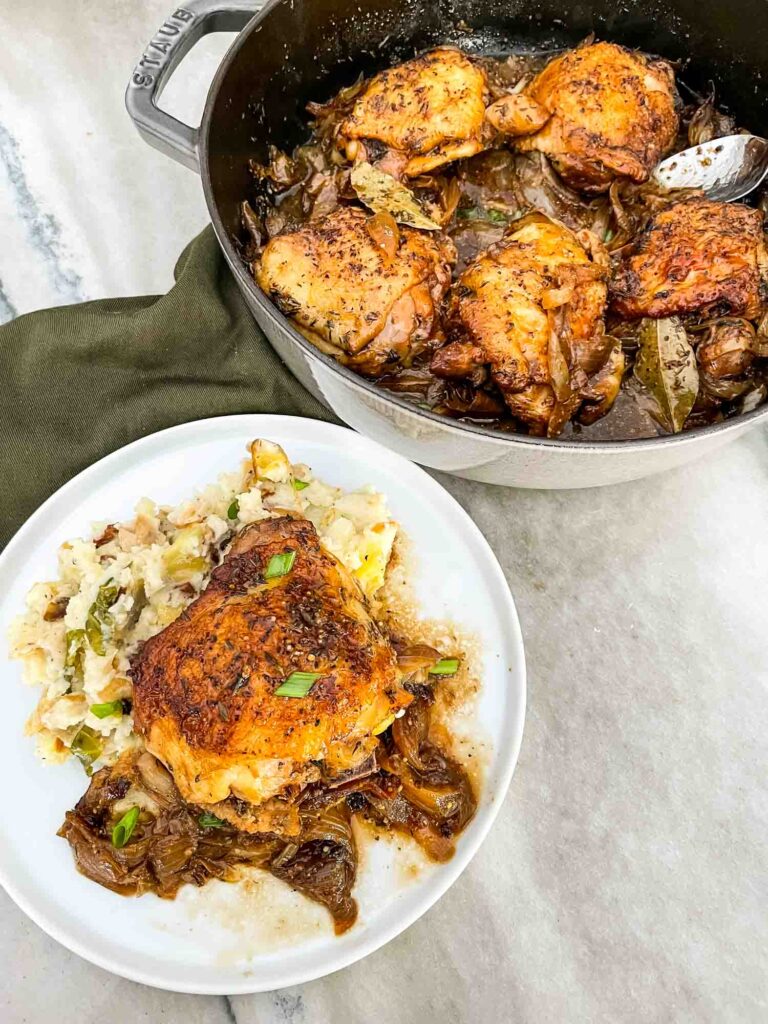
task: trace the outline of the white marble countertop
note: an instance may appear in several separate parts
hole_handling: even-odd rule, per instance
[[[330,978],[284,992],[232,999],[171,995],[118,979],[82,961],[40,932],[0,890],[0,1019],[6,1024],[89,1024],[94,1021],[268,1024],[430,1024],[434,1022],[755,1022],[768,1020],[768,791],[766,787],[768,736],[768,445],[760,429],[698,464],[652,479],[591,492],[516,492],[442,478],[477,521],[497,552],[516,596],[526,640],[530,680],[528,715],[521,759],[498,824],[468,871],[432,911],[382,951]],[[38,0],[34,7],[5,0],[0,9],[0,320],[48,305],[168,289],[176,255],[207,220],[198,179],[141,143],[123,110],[123,89],[138,53],[172,5],[166,0]],[[194,121],[225,38],[213,37],[192,54],[163,99],[168,108]]]

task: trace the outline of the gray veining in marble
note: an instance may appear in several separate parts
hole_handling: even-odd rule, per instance
[[[49,940],[0,890],[0,1020],[5,1024],[168,1022],[172,1024],[482,1024],[486,1022],[701,1022],[741,1024],[768,1020],[768,789],[766,785],[768,742],[768,446],[761,430],[697,464],[660,477],[592,492],[516,492],[440,477],[484,531],[501,561],[517,600],[527,646],[530,681],[528,716],[520,763],[497,824],[470,868],[436,907],[385,949],[335,976],[283,992],[228,999],[163,993],[112,977]],[[0,4],[0,319],[48,305],[104,296],[166,290],[177,254],[206,221],[196,177],[142,145],[123,113],[122,92],[134,59],[172,4],[159,0],[39,0],[34,9],[8,0]],[[165,104],[194,120],[222,40],[193,55]]]
[[[0,160],[6,180],[6,185],[14,199],[17,216],[26,230],[30,245],[39,259],[45,263],[52,287],[67,302],[82,302],[84,298],[81,276],[66,264],[61,249],[61,229],[53,214],[44,213],[30,187],[21,158],[19,144],[6,127],[0,124]]]

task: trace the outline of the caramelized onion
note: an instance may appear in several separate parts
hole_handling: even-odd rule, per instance
[[[462,814],[466,806],[460,786],[450,780],[440,784],[427,785],[414,773],[402,764],[398,764],[397,774],[401,780],[403,796],[412,804],[425,812],[433,819],[447,822]]]
[[[366,225],[368,232],[375,243],[384,252],[388,259],[392,259],[397,255],[400,239],[400,234],[398,226],[394,218],[390,213],[380,212],[369,218]]]
[[[125,896],[152,891],[164,898],[173,898],[183,884],[203,885],[211,878],[234,881],[243,867],[261,867],[330,910],[338,934],[355,922],[358,908],[351,894],[357,870],[357,852],[352,826],[352,814],[361,811],[378,824],[411,835],[432,860],[445,861],[454,853],[453,838],[474,814],[475,802],[471,786],[463,770],[429,741],[431,690],[419,686],[417,696],[402,718],[396,720],[378,748],[386,770],[379,770],[375,754],[344,774],[320,781],[293,795],[292,809],[300,822],[300,834],[290,839],[242,832],[226,823],[207,828],[199,809],[185,805],[168,771],[148,753],[124,755],[117,763],[96,773],[76,808],[68,813],[59,834],[69,841],[79,870],[93,880]],[[117,813],[124,813],[125,804],[154,808],[152,813],[142,810],[133,833],[122,848],[112,846],[111,833]],[[401,659],[424,670],[439,660],[439,652],[424,644],[401,648]]]
[[[322,121],[340,119],[345,113],[362,89],[365,83],[362,72],[353,84],[340,90],[331,100],[325,103],[309,102],[306,106],[307,111],[316,119]]]
[[[178,801],[178,794],[171,775],[159,761],[146,751],[137,758],[136,765],[142,781],[156,799],[158,798],[167,805],[171,806]]]
[[[750,368],[754,360],[758,344],[755,329],[749,321],[736,317],[726,317],[709,324],[704,335],[697,348],[697,357],[701,370],[712,379],[726,378],[740,376]]]
[[[377,383],[388,390],[401,394],[425,396],[435,379],[430,372],[422,369],[406,368],[392,374],[386,374],[378,379]]]
[[[339,774],[332,776],[326,776],[324,780],[329,789],[335,789],[366,778],[371,775],[376,771],[378,766],[375,752],[357,765]]]
[[[468,383],[464,384],[446,383],[430,392],[433,409],[440,413],[479,419],[496,419],[504,414],[504,403],[493,394],[475,387]]]
[[[383,797],[371,794],[366,797],[375,822],[386,827],[392,827],[411,834],[432,860],[444,862],[450,859],[454,852],[454,845],[450,838],[442,834],[436,825],[423,813],[416,808],[400,794],[390,797]]]
[[[283,848],[271,862],[271,866],[274,871],[278,870],[295,856],[299,849],[298,845],[294,843],[288,843]]]
[[[398,665],[405,675],[409,676],[419,671],[430,667],[440,660],[441,654],[431,646],[424,644],[414,644],[403,648],[397,652],[397,659]]]
[[[148,862],[160,886],[172,881],[173,877],[181,873],[188,864],[196,850],[197,846],[196,838],[188,835],[172,835],[162,836],[149,844]]]
[[[441,226],[447,225],[453,218],[462,195],[461,188],[456,177],[442,175],[423,175],[409,181],[409,185],[418,195],[420,204],[424,206],[430,218]]]
[[[722,137],[736,133],[737,127],[734,119],[718,110],[715,106],[715,93],[713,87],[709,95],[695,111],[690,119],[688,127],[688,142],[690,146],[698,146],[713,139]]]
[[[260,219],[248,201],[241,202],[241,219],[243,227],[247,235],[252,251],[257,251],[264,244],[264,233],[263,226]]]
[[[439,826],[441,835],[453,835],[462,830],[474,813],[476,803],[469,780],[459,765],[448,758],[429,740],[430,702],[420,697],[410,705],[403,716],[392,725],[392,742],[395,750],[382,762],[387,771],[396,776],[400,783],[400,796],[411,807],[427,815],[428,819]]]
[[[268,865],[270,872],[328,908],[332,915],[336,933],[341,934],[353,924],[357,916],[357,905],[350,895],[356,873],[356,849],[352,832],[350,810],[342,803],[312,821],[304,833],[301,845],[290,844],[289,856],[285,850]]]
[[[316,173],[311,180],[307,190],[308,194],[313,197],[310,215],[310,220],[317,220],[326,216],[338,206],[338,191],[334,177],[326,173]]]
[[[429,706],[426,700],[419,699],[412,702],[402,717],[394,721],[392,728],[392,738],[396,748],[407,764],[417,769],[424,767],[420,754],[420,750],[427,737],[429,725]]]
[[[702,373],[700,377],[701,388],[706,396],[724,401],[731,401],[744,395],[755,385],[751,379],[738,379],[720,378],[712,376],[708,373]]]
[[[272,839],[227,831],[225,835],[212,836],[197,823],[198,812],[184,804],[166,770],[147,753],[123,755],[114,766],[102,769],[93,776],[89,787],[73,811],[68,812],[59,834],[68,840],[73,851],[78,869],[89,878],[123,895],[137,895],[150,890],[165,898],[173,898],[182,884],[202,885],[211,877],[232,878],[235,865],[253,861],[255,851],[266,844],[270,857],[277,849]],[[112,808],[133,792],[160,804],[157,816],[142,811],[136,830],[124,847],[115,850],[111,840]]]

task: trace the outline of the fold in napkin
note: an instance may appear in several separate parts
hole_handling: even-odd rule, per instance
[[[92,462],[139,437],[176,424],[210,416],[246,412],[275,412],[333,420],[333,416],[295,380],[275,353],[248,310],[209,226],[184,251],[175,267],[175,285],[166,295],[104,300],[36,312],[22,316],[0,328],[0,548],[48,495]]]

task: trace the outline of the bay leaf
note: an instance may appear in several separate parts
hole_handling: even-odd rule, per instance
[[[362,163],[355,166],[351,172],[350,181],[360,200],[376,213],[389,213],[398,223],[429,231],[440,231],[441,227],[424,213],[418,203],[413,192],[390,175],[367,163]]]
[[[653,398],[658,411],[658,421],[671,433],[680,432],[695,402],[699,387],[699,376],[696,357],[681,321],[675,317],[657,320],[645,319],[640,322],[638,333],[639,349],[634,368],[635,375]]]

